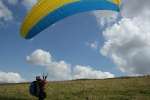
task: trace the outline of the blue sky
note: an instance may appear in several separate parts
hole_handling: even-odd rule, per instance
[[[27,56],[31,57],[32,53],[37,50],[39,49],[43,51],[43,52],[47,52],[51,55],[53,60],[59,64],[59,61],[63,60],[65,63],[73,65],[72,69],[76,66],[78,65],[86,67],[86,66],[90,66],[91,69],[96,72],[97,71],[108,72],[116,76],[120,76],[127,75],[126,72],[127,73],[125,69],[127,67],[124,67],[124,71],[119,66],[118,62],[115,62],[115,60],[113,56],[110,57],[108,52],[107,51],[108,55],[103,54],[99,51],[105,48],[104,47],[108,41],[108,37],[111,40],[105,33],[113,33],[111,30],[110,32],[106,31],[104,33],[104,29],[100,26],[98,21],[96,17],[93,13],[94,12],[88,12],[79,14],[72,16],[60,21],[51,27],[50,27],[42,32],[41,34],[37,35],[34,39],[30,40],[26,40],[21,37],[19,32],[21,23],[23,19],[27,12],[26,6],[23,6],[23,2],[21,5],[21,2],[14,5],[5,1],[1,0],[0,3],[1,3],[10,10],[12,14],[10,15],[14,18],[8,18],[8,21],[3,18],[8,16],[1,16],[0,19],[0,35],[1,33],[0,41],[0,71],[8,73],[11,72],[18,73],[23,79],[28,80],[32,80],[35,76],[40,74],[43,72],[47,72],[51,73],[51,71],[46,68],[41,66],[37,64],[28,63],[27,58]],[[126,57],[118,56],[113,49],[110,53],[110,55],[116,54],[118,58],[124,58]],[[114,29],[112,26],[112,30]],[[123,23],[123,20],[122,22],[119,23]],[[114,31],[117,32],[119,31]]]

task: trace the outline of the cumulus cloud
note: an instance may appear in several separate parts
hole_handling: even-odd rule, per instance
[[[64,61],[58,61],[60,62],[53,60],[53,59],[50,53],[41,49],[39,49],[35,50],[30,56],[26,56],[28,57],[26,58],[29,63],[36,65],[44,66],[48,71],[49,73],[49,78],[52,80],[66,80],[71,79],[71,75],[70,77],[71,72],[71,68],[69,64],[68,64]]]
[[[46,66],[46,67],[49,73],[50,79],[53,80],[68,80],[72,79],[71,70],[71,65],[65,62],[66,61],[62,61],[56,62],[58,61],[53,61]]]
[[[51,54],[48,52],[44,51],[40,49],[39,49],[35,51],[29,56],[26,57],[28,58],[26,58],[29,63],[40,65],[46,65],[50,63],[51,63]]]
[[[6,72],[0,71],[0,83],[18,83],[26,81],[25,80],[25,79],[22,78],[19,73],[10,72]]]
[[[49,79],[52,80],[65,80],[78,79],[85,78],[96,79],[111,78],[115,76],[109,72],[103,72],[99,70],[96,70],[89,66],[80,66],[82,65],[70,66],[72,65],[62,60],[60,61],[52,60],[54,59],[49,52],[45,51],[41,49],[37,49],[39,50],[35,50],[30,56],[27,56],[27,60],[29,63],[38,65],[43,66],[48,70],[49,74]]]
[[[150,6],[149,8],[150,1],[148,0],[126,0],[124,4],[124,6],[122,14],[125,15],[121,20],[112,26],[107,28],[103,33],[105,40],[106,40],[102,49],[101,50],[101,54],[103,54],[103,55],[111,58],[114,62],[118,68],[120,70],[130,75],[145,74],[150,74],[150,52],[149,54],[150,48],[150,27],[149,29],[150,23]]]

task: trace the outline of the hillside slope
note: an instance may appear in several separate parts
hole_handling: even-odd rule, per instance
[[[150,77],[139,77],[135,78],[121,78],[115,79],[95,80],[77,80],[73,81],[55,82],[49,82],[49,84],[47,86],[47,99],[45,100],[150,100]],[[28,91],[29,84],[3,84],[5,85],[0,85],[0,100],[38,100],[30,95]]]

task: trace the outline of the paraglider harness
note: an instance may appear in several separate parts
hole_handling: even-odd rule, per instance
[[[41,90],[41,86],[46,84],[42,82],[45,82],[48,76],[48,73],[47,75],[43,74],[42,77],[44,79],[39,78],[41,77],[39,76],[36,77],[36,81],[31,82],[29,89],[30,94],[33,96],[38,97],[42,96],[44,99],[46,96],[46,92],[45,94],[44,90]],[[42,89],[43,89],[43,88],[42,87]]]

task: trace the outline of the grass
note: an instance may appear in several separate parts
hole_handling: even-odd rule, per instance
[[[135,78],[118,78],[114,79],[96,80],[78,80],[70,81],[54,82],[50,82],[48,83],[46,91],[47,91],[47,99],[45,100],[150,100],[150,77],[137,77]],[[24,84],[6,84],[0,85],[0,100],[37,100],[37,98],[31,96],[28,91],[29,86],[30,85],[26,83]]]

